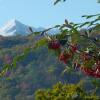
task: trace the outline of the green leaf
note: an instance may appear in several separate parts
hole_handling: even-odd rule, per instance
[[[61,1],[62,0],[56,0],[54,3],[55,6],[57,3]]]
[[[63,30],[64,27],[65,29],[66,25],[61,25],[63,26],[60,26],[59,30]]]
[[[3,67],[2,71],[0,73],[0,77],[4,75],[11,67],[9,64],[5,64]]]
[[[18,56],[14,57],[12,64],[13,67],[16,67],[17,66],[17,62]]]
[[[65,24],[68,25],[68,20],[65,19]]]
[[[87,19],[94,17],[96,15],[84,15],[81,17],[85,17]]]
[[[76,44],[80,42],[80,34],[77,29],[74,28],[70,31],[72,31],[71,38],[72,43]]]
[[[25,48],[24,53],[25,54],[29,53],[31,49],[29,48]]]
[[[84,62],[84,66],[88,68],[92,68],[92,67],[95,63],[95,62],[92,58],[91,60]]]
[[[100,0],[98,0],[98,3],[100,3]]]
[[[79,26],[80,28],[86,25],[90,24],[90,22],[86,22],[84,23]]]
[[[57,25],[53,28],[57,28],[61,26],[62,25]]]
[[[36,35],[40,34],[40,32],[34,32],[35,36]]]
[[[44,38],[38,41],[37,42],[34,47],[34,49],[36,49],[47,44],[47,40]]]

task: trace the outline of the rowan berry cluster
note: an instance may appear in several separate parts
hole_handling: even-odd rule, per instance
[[[87,75],[90,76],[98,78],[100,78],[100,59],[99,58],[95,60],[95,56],[94,58],[93,53],[89,52],[80,52],[81,58],[80,58],[83,63],[74,62],[73,61],[74,69],[79,69],[80,70]],[[66,50],[61,51],[59,57],[58,57],[60,61],[64,63],[65,64],[67,64],[74,55],[75,54],[76,54],[78,50],[79,52],[77,45],[78,44],[70,44],[69,47],[70,51],[68,52],[66,52]],[[48,48],[54,50],[60,49],[63,48],[66,43],[63,43],[63,45],[61,40],[59,40],[55,39],[57,40],[52,40],[48,42]],[[86,63],[87,61],[87,63],[93,59],[94,61],[94,65],[93,65],[89,67],[87,67],[84,63]]]

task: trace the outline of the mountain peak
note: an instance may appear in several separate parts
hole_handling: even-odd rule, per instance
[[[10,23],[8,22],[13,23],[19,22],[19,21],[15,19],[12,19],[7,22]]]
[[[12,25],[23,24],[21,22],[15,19],[13,19],[9,20],[6,24],[8,26]]]
[[[29,29],[29,26],[26,25],[15,19],[12,19],[8,21],[0,30],[0,35],[6,36],[10,36],[19,34],[22,35],[26,35],[30,33],[31,33]]]

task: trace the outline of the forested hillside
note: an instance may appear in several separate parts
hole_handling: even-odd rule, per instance
[[[17,56],[23,54],[23,52],[29,48],[32,48],[28,53],[25,58],[22,59],[17,62],[17,66],[6,72],[3,77],[0,78],[0,100],[33,100],[34,98],[34,93],[37,89],[42,88],[48,88],[59,81],[60,81],[63,83],[78,83],[82,78],[82,80],[86,80],[86,86],[88,89],[92,89],[94,88],[93,84],[91,84],[92,77],[90,78],[89,78],[80,72],[76,70],[77,71],[72,71],[68,70],[67,72],[64,72],[64,69],[66,69],[66,65],[59,61],[57,57],[54,52],[52,52],[48,49],[46,45],[42,46],[38,48],[33,48],[38,41],[42,41],[40,40],[44,37],[40,35],[36,35],[36,36],[32,34],[32,35],[27,36],[23,36],[5,37],[0,37],[0,48],[1,46],[0,55],[0,66],[1,72],[3,67],[6,64],[11,64],[13,59]],[[99,91],[97,94],[100,93]]]

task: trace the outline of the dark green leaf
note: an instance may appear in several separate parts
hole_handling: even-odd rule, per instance
[[[80,28],[86,25],[90,24],[90,22],[86,22],[84,23],[79,26]]]
[[[34,32],[35,35],[36,33],[36,35],[41,33],[39,32]]]
[[[55,6],[57,3],[61,1],[62,0],[56,0],[54,3]]]

